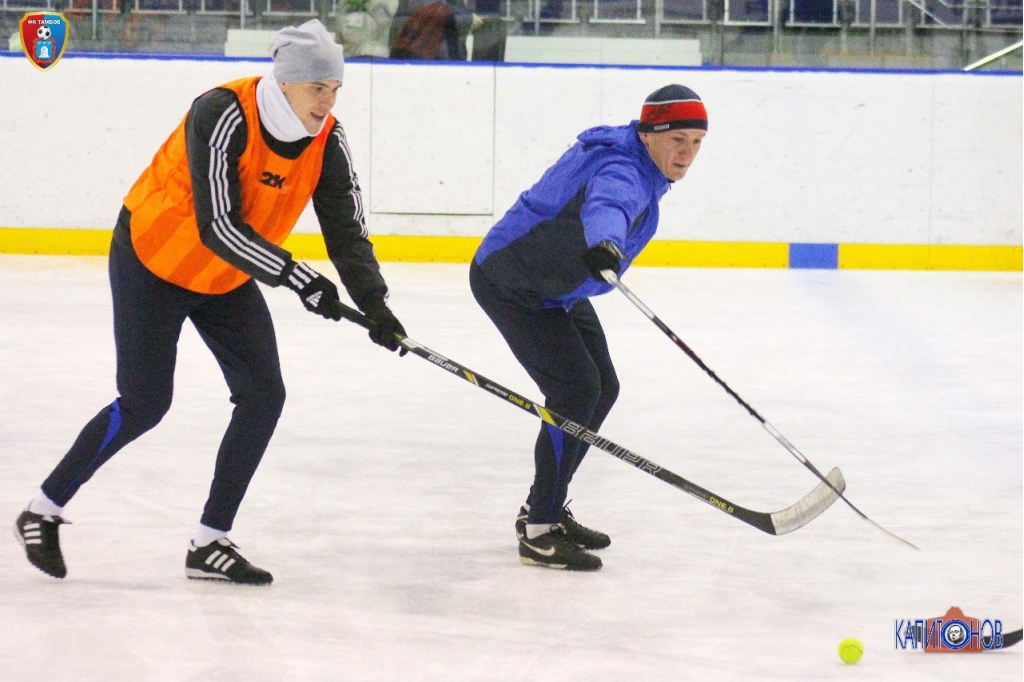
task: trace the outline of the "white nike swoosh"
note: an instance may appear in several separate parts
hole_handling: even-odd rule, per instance
[[[525,540],[521,540],[526,547],[540,555],[549,557],[554,555],[555,551],[554,547],[545,550],[536,547],[530,544]]]

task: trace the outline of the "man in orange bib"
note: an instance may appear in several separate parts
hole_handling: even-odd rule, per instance
[[[281,246],[311,198],[330,257],[351,299],[374,324],[369,338],[392,351],[400,349],[394,334],[406,333],[386,304],[388,291],[366,231],[361,194],[344,131],[331,113],[344,75],[343,50],[317,20],[278,31],[272,38],[273,74],[231,81],[200,96],[127,194],[114,231],[109,260],[113,304],[119,397],[91,420],[17,520],[15,530],[31,563],[52,577],[63,578],[67,572],[57,537],[64,507],[85,482],[116,452],[159,423],[170,407],[178,337],[185,320],[189,318],[220,364],[235,406],[217,455],[214,477],[200,523],[186,555],[187,577],[251,584],[271,584],[272,575],[245,560],[227,536],[248,485],[273,434],[286,397],[272,319],[257,282],[293,289],[307,310],[332,320],[341,319],[338,287],[307,264],[297,262]]]

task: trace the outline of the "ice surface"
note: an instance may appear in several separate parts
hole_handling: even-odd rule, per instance
[[[231,534],[246,556],[276,576],[269,589],[198,583],[183,578],[185,548],[200,515],[231,404],[217,365],[189,325],[181,338],[174,405],[162,424],[118,454],[69,503],[61,536],[70,575],[56,582],[30,567],[12,536],[0,543],[0,680],[7,682],[426,680],[633,682],[690,680],[1020,680],[1024,647],[977,655],[936,655],[894,650],[894,620],[941,616],[953,604],[975,617],[1002,619],[1006,630],[1022,627],[1024,356],[1021,274],[633,268],[623,280],[727,382],[823,471],[841,466],[851,500],[876,521],[922,547],[917,553],[887,538],[839,502],[813,523],[783,538],[766,535],[595,449],[569,490],[578,519],[613,536],[599,574],[562,573],[518,564],[512,523],[530,482],[536,419],[411,354],[402,359],[375,346],[352,324],[326,322],[304,311],[292,292],[269,289],[289,395],[284,415]],[[110,303],[104,258],[5,257],[0,257],[0,504],[10,524],[89,418],[115,397]],[[752,509],[775,512],[812,490],[817,480],[626,300],[615,292],[596,301],[624,389],[601,433],[693,482]],[[529,397],[541,397],[470,296],[465,266],[384,264],[392,305],[413,339]],[[835,650],[844,637],[859,637],[867,650],[858,666],[844,666]]]

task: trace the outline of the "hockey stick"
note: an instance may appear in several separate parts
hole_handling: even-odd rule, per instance
[[[837,497],[845,488],[846,484],[840,470],[836,468],[829,473],[826,481],[817,485],[812,491],[792,506],[772,513],[754,511],[738,506],[617,444],[612,442],[586,427],[565,418],[437,353],[407,337],[396,334],[402,346],[410,352],[541,419],[546,423],[627,463],[768,534],[781,535],[795,531],[819,516],[836,501]],[[342,317],[369,330],[374,324],[358,311],[341,303]]]
[[[831,485],[825,476],[794,446],[772,425],[734,391],[707,366],[686,343],[682,340],[629,289],[622,283],[612,270],[603,270],[602,274],[605,280],[620,291],[706,373],[756,419],[770,434],[819,479],[825,484]],[[894,539],[914,549],[919,550],[917,546],[886,529],[868,517],[845,497],[842,491],[835,488],[835,493],[860,517]]]

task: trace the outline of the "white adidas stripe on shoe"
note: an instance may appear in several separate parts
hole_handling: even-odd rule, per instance
[[[237,548],[228,538],[221,538],[207,545],[198,548],[191,544],[186,558],[185,572],[187,577],[192,579],[221,580],[237,583],[262,585],[271,583],[273,579],[270,573],[251,564],[237,552]]]
[[[31,523],[23,525],[21,536],[24,545],[35,545],[42,544],[41,533],[41,528],[39,523]]]

